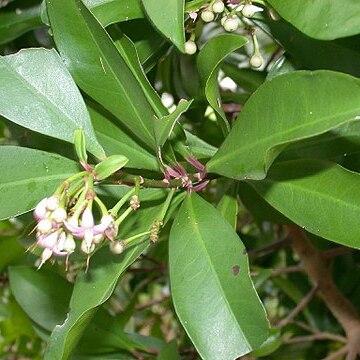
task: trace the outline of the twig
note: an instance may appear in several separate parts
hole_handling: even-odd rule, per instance
[[[272,270],[272,276],[277,276],[289,273],[298,272],[304,272],[305,270],[304,266],[300,265],[296,265],[294,266],[290,266],[276,269]]]
[[[315,286],[297,305],[290,313],[287,317],[281,320],[277,325],[277,327],[283,327],[289,324],[309,303],[312,300],[318,289],[318,286]]]
[[[286,344],[292,344],[297,343],[310,342],[320,340],[331,340],[347,344],[347,340],[346,338],[339,335],[334,334],[325,332],[320,332],[312,335],[302,336],[300,336],[284,340],[285,345]]]
[[[253,250],[250,250],[246,253],[251,257],[258,256],[262,256],[268,253],[272,252],[281,248],[289,245],[290,241],[290,239],[289,237],[285,237],[284,239],[274,242],[263,247],[258,248]]]

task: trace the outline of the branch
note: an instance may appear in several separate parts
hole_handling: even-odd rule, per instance
[[[290,225],[286,227],[289,235],[292,239],[292,245],[293,249],[297,254],[303,263],[306,270],[311,280],[318,288],[318,293],[334,316],[339,322],[343,328],[347,336],[348,346],[348,352],[346,360],[355,360],[360,352],[360,318],[355,308],[349,300],[342,294],[333,281],[329,262],[326,256],[324,256],[323,252],[314,247],[312,243],[308,240],[304,231],[298,227]]]

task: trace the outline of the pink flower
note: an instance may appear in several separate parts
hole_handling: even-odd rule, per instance
[[[65,226],[72,235],[78,238],[84,239],[87,246],[90,250],[93,240],[94,236],[102,234],[109,228],[113,221],[113,218],[110,216],[104,216],[99,224],[95,226],[93,214],[91,210],[88,206],[84,211],[82,215],[81,222],[81,226],[78,226],[74,220],[70,219],[68,222],[64,221]]]
[[[47,212],[47,208],[46,206],[47,202],[47,198],[45,198],[39,202],[36,206],[33,212],[34,218],[38,221],[43,220],[46,218]]]

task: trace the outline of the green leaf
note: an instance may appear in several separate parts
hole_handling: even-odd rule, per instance
[[[142,0],[143,6],[147,15],[156,28],[170,41],[182,52],[185,52],[185,41],[184,18],[184,8],[185,0],[175,0],[171,1],[165,0]]]
[[[294,222],[308,231],[326,239],[354,248],[360,248],[360,242],[358,238],[359,229],[357,225],[360,212],[360,193],[358,185],[360,178],[359,174],[347,170],[336,164],[319,160],[295,160],[276,163],[271,168],[267,178],[261,181],[251,181],[250,183],[259,194],[272,206]]]
[[[16,300],[22,308],[32,320],[46,330],[51,331],[57,324],[61,324],[65,319],[71,294],[72,288],[71,284],[59,275],[51,271],[45,270],[37,271],[35,268],[26,266],[14,266],[9,268],[10,286]]]
[[[110,176],[123,167],[128,163],[128,159],[125,156],[121,155],[112,155],[95,166],[95,169],[96,179],[101,180],[103,180]]]
[[[360,80],[344,74],[327,71],[310,72],[306,71],[294,71],[267,81],[255,92],[245,105],[229,135],[225,140],[219,150],[207,165],[208,171],[237,179],[263,179],[269,167],[281,151],[290,143],[324,133],[347,122],[356,120],[360,112]]]
[[[120,277],[123,273],[140,255],[149,245],[145,236],[136,246],[130,247],[121,255],[115,255],[109,252],[107,247],[100,249],[91,259],[89,272],[78,275],[75,283],[73,292],[70,303],[70,309],[67,318],[63,324],[56,327],[51,335],[45,355],[45,360],[61,359],[67,359],[69,355],[79,340],[95,313],[98,307],[106,301],[112,293]],[[122,229],[123,235],[130,236],[140,233],[149,229],[157,215],[161,213],[162,209],[162,205],[150,208],[143,208],[139,216],[134,218],[135,223],[127,221],[128,230]]]
[[[156,143],[157,147],[162,147],[168,139],[182,114],[186,112],[189,108],[193,100],[189,101],[181,99],[178,104],[176,108],[171,114],[164,117],[154,119],[154,131]]]
[[[124,34],[118,31],[114,43],[121,56],[135,77],[139,85],[142,89],[147,100],[158,116],[163,115],[167,115],[168,113],[167,109],[163,105],[159,96],[150,83],[145,74],[141,64],[139,58],[136,47],[130,39]]]
[[[93,102],[88,105],[88,110],[93,123],[96,135],[108,155],[124,154],[129,160],[127,167],[158,171],[159,169],[157,158],[151,154],[150,150],[143,147],[131,135],[121,124],[115,125],[116,119],[109,113],[94,104]]]
[[[290,59],[296,67],[310,70],[325,69],[343,72],[356,76],[360,76],[360,69],[358,65],[360,61],[360,36],[349,38],[339,39],[331,41],[317,40],[309,37],[299,31],[288,23],[282,20],[274,21],[268,18],[267,19],[261,18],[259,21],[255,20],[255,23],[268,32],[282,45],[290,56]]]
[[[222,34],[215,37],[206,43],[199,53],[197,61],[197,65],[201,81],[204,88],[206,99],[215,111],[217,115],[220,128],[225,136],[230,132],[230,126],[225,114],[221,106],[221,100],[218,85],[217,76],[220,65],[224,58],[236,50],[248,43],[248,40],[244,37],[234,34]]]
[[[332,40],[337,38],[350,36],[360,33],[360,2],[351,0],[334,1],[332,0],[294,0],[290,1],[276,0],[268,0],[269,4],[274,7],[277,12],[285,19],[301,31],[307,35],[314,38],[324,40]]]
[[[2,80],[2,85],[0,89],[0,114],[11,121],[37,132],[72,143],[74,139],[74,131],[79,128],[83,128],[88,145],[88,150],[98,157],[104,157],[104,152],[96,138],[83,100],[79,91],[58,54],[54,50],[38,49],[25,49],[16,54],[0,57],[0,76]]]
[[[77,129],[74,134],[74,138],[75,150],[78,158],[80,162],[85,163],[87,163],[86,142],[84,133],[82,129]]]
[[[80,0],[47,0],[47,7],[55,42],[63,58],[79,87],[113,114],[131,131],[146,144],[154,147],[154,139],[152,129],[152,120],[155,113],[148,101],[147,97],[133,72],[129,67],[127,60],[122,57],[109,36],[106,32]]]
[[[237,187],[238,187],[237,183],[235,183],[231,185],[227,191],[222,197],[220,201],[217,206],[217,208],[219,211],[223,216],[229,223],[236,232],[237,226],[237,218],[239,207],[237,196]]]
[[[1,203],[0,214],[0,219],[4,219],[22,214],[34,208],[39,201],[43,198],[50,195],[63,180],[77,172],[78,168],[76,163],[70,160],[57,155],[37,150],[12,146],[0,146],[0,153],[1,175],[0,182]]]
[[[4,44],[16,38],[29,31],[41,26],[42,24],[40,17],[40,6],[30,6],[32,7],[22,8],[16,11],[4,11],[0,15],[0,44]]]
[[[170,276],[172,295],[176,312],[181,322],[201,357],[208,360],[233,359],[245,354],[260,346],[267,339],[268,324],[263,307],[255,291],[249,275],[248,259],[241,241],[229,224],[216,209],[196,194],[192,192],[186,199],[175,219],[170,235],[169,252]]]
[[[109,25],[114,23],[132,20],[137,19],[145,17],[141,6],[141,0],[84,0],[84,4],[89,8],[101,24],[105,27]]]

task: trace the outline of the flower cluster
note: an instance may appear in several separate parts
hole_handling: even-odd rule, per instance
[[[103,203],[97,196],[93,190],[93,184],[94,178],[87,173],[80,173],[72,179],[69,179],[64,182],[51,197],[45,198],[38,203],[33,213],[34,217],[37,222],[36,228],[36,242],[35,246],[42,248],[40,267],[53,256],[66,257],[66,263],[69,257],[77,248],[77,239],[80,243],[79,249],[87,255],[87,265],[89,260],[89,256],[93,253],[97,246],[107,239],[110,241],[110,249],[115,253],[119,253],[119,246],[113,246],[119,243],[116,239],[120,222],[124,220],[123,215],[116,219],[117,214],[121,206],[130,198],[129,209],[133,211],[139,208],[140,204],[138,196],[133,194],[133,189],[129,192],[128,196],[120,200],[120,207],[117,203],[111,210],[108,210]],[[94,217],[93,208],[94,203],[97,205],[101,214],[100,220],[97,224]],[[72,183],[75,178],[77,180]]]
[[[185,43],[185,53],[189,55],[195,54],[197,50],[197,46],[195,40],[195,35],[194,28],[199,14],[202,21],[206,23],[210,23],[218,19],[220,19],[221,26],[228,32],[233,32],[237,30],[240,24],[239,16],[246,20],[253,17],[258,12],[264,11],[262,8],[254,5],[249,1],[246,2],[235,0],[228,1],[229,5],[225,5],[224,0],[212,0],[196,11],[189,12],[190,23],[187,29],[191,34],[189,38]],[[250,59],[250,66],[257,68],[263,66],[263,60],[259,52],[257,41],[254,41],[254,35],[253,38],[254,52]]]

